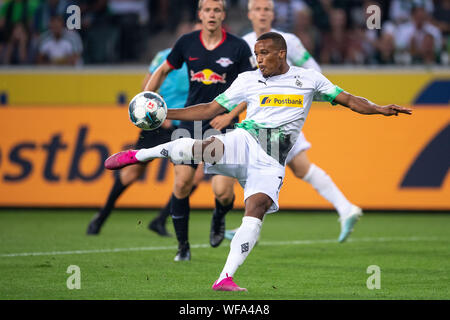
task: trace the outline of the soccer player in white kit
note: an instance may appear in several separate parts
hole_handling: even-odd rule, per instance
[[[289,153],[286,161],[287,165],[297,177],[312,185],[317,192],[334,206],[339,216],[341,230],[338,239],[339,242],[344,242],[353,230],[354,225],[362,214],[362,209],[351,203],[344,195],[336,185],[328,174],[320,167],[309,161],[306,151],[311,147],[310,143],[301,132],[299,137]],[[304,47],[299,38],[293,34],[281,32],[272,28],[272,23],[274,19],[274,4],[272,0],[248,0],[248,17],[251,22],[254,31],[242,36],[249,46],[253,51],[258,36],[269,31],[281,34],[287,43],[287,62],[289,65],[313,69],[321,73],[321,68],[310,54]],[[221,130],[230,124],[233,118],[246,109],[244,108],[236,108],[232,112],[220,115],[211,121],[211,125],[216,129]],[[231,240],[237,230],[226,230],[225,237]]]
[[[243,101],[247,102],[247,117],[235,130],[203,140],[197,140],[190,138],[182,138],[148,149],[122,151],[111,156],[105,162],[105,168],[110,169],[119,169],[125,166],[158,158],[168,157],[173,161],[204,161],[206,173],[220,173],[236,178],[244,189],[245,213],[240,227],[230,243],[230,250],[224,267],[211,289],[218,291],[247,291],[234,283],[233,277],[238,268],[245,260],[257,241],[265,213],[278,211],[278,196],[284,177],[286,156],[295,143],[310,109],[313,100],[329,101],[334,104],[340,104],[362,114],[382,114],[386,116],[397,115],[401,113],[411,114],[412,110],[395,105],[379,106],[363,98],[354,96],[334,85],[321,74],[314,70],[290,66],[286,62],[286,42],[279,33],[269,32],[260,36],[255,46],[255,52],[259,66],[258,70],[241,73],[228,89],[211,102],[181,109],[169,109],[167,119],[192,121],[212,118],[225,111],[230,111]]]

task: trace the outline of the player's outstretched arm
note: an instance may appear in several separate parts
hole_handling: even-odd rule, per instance
[[[219,114],[220,114],[227,110],[222,106],[215,100],[214,100],[209,103],[199,104],[193,106],[182,108],[168,109],[167,119],[174,120],[189,121],[204,120],[208,120],[213,118]]]
[[[339,93],[334,100],[334,102],[349,108],[353,111],[363,114],[382,114],[386,116],[391,116],[393,115],[398,116],[399,113],[402,113],[412,115],[412,109],[407,108],[392,104],[384,106],[380,106],[371,102],[363,97],[358,97],[343,91],[344,92]]]
[[[166,78],[169,73],[173,70],[166,61],[165,62],[161,64],[149,78],[144,86],[144,91],[150,91],[157,92]]]

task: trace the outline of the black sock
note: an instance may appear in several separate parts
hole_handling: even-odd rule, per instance
[[[166,223],[167,217],[168,217],[170,213],[171,204],[172,196],[167,203],[165,207],[160,210],[159,214],[155,220],[159,220],[160,221],[164,224]]]
[[[189,195],[190,197],[192,195],[197,188],[198,186],[197,185],[193,185],[193,186]]]
[[[190,209],[189,202],[189,196],[183,199],[179,199],[172,195],[171,202],[171,211],[172,219],[177,238],[179,243],[184,243],[188,241],[188,225]]]
[[[119,177],[116,177],[115,180],[114,184],[110,192],[106,202],[104,206],[100,209],[99,214],[99,218],[102,224],[105,220],[106,220],[114,207],[116,201],[122,193],[127,187],[122,184]]]
[[[214,218],[220,220],[233,208],[234,204],[235,197],[233,196],[231,203],[225,206],[220,203],[218,199],[215,199],[215,207]]]
[[[170,213],[171,203],[172,197],[171,197],[164,208],[161,209],[158,216],[155,220],[157,219],[158,220],[164,224],[165,224],[168,217]],[[194,192],[197,187],[197,185],[195,185],[192,187],[189,197]]]

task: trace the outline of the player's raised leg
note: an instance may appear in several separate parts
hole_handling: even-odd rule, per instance
[[[339,220],[341,223],[341,232],[338,239],[339,243],[345,241],[351,233],[356,222],[362,214],[362,209],[353,204],[349,201],[335,184],[329,175],[322,169],[309,161],[305,149],[294,156],[288,165],[297,177],[311,184],[316,191],[323,197],[331,203],[332,203],[339,215]]]
[[[230,251],[223,269],[219,277],[213,284],[212,289],[218,291],[247,291],[247,289],[240,287],[233,282],[233,277],[238,268],[245,260],[255,245],[260,233],[263,218],[268,209],[270,208],[273,202],[269,196],[263,193],[258,193],[247,198],[246,202],[245,215],[242,220],[242,223],[233,238],[230,244]]]
[[[145,163],[157,158],[170,158],[174,163],[185,161],[193,160],[194,151],[193,150],[195,140],[190,138],[182,138],[150,148],[137,150],[128,150],[119,152],[109,157],[105,162],[105,168],[112,170],[117,170],[130,165],[138,163]]]

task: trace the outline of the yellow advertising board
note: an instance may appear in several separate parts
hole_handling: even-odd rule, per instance
[[[341,107],[313,106],[304,127],[305,136],[313,144],[308,153],[310,160],[326,171],[350,200],[366,209],[399,209],[450,210],[450,179],[448,175],[450,144],[450,108],[430,106],[415,107],[413,116],[385,117],[377,115],[361,116]],[[139,131],[129,122],[126,108],[114,106],[93,108],[63,105],[50,107],[0,107],[0,206],[49,207],[93,207],[102,205],[112,185],[114,172],[104,170],[103,163],[107,156],[128,147],[134,143]],[[118,207],[159,207],[165,204],[171,193],[173,181],[173,171],[169,161],[157,160],[150,164],[143,180],[130,187],[118,201]],[[298,179],[288,170],[280,196],[280,209],[322,208],[332,208],[311,186]],[[214,200],[209,182],[204,181],[190,199],[192,208],[213,208]],[[236,207],[243,207],[243,190],[236,184]]]
[[[68,69],[47,70],[43,69],[32,70],[28,69],[20,70],[0,70],[0,95],[6,104],[17,106],[39,105],[43,106],[94,105],[102,105],[125,104],[140,91],[144,77],[147,71],[146,66],[133,69],[121,69],[117,67],[102,68]],[[450,71],[446,69],[419,70],[411,69],[383,69],[379,68],[375,70],[359,69],[330,69],[324,68],[324,74],[335,84],[345,90],[357,95],[363,96],[379,104],[395,103],[405,105],[418,104],[448,104],[450,96]]]

